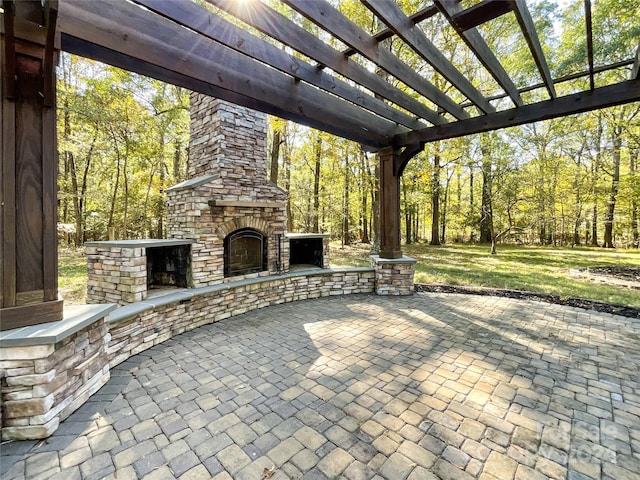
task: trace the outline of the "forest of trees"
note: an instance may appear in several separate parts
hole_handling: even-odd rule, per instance
[[[640,202],[640,104],[635,104],[430,144],[407,166],[401,182],[402,232],[405,242],[506,242],[639,248],[638,213]],[[164,189],[185,179],[188,157],[188,91],[84,59],[63,54],[59,68],[58,98],[59,146],[59,220],[70,244],[80,245],[89,239],[163,237],[165,230]],[[289,231],[321,231],[346,244],[353,242],[375,243],[377,228],[377,156],[356,144],[276,118],[270,118],[269,134],[270,178],[289,193]],[[531,6],[545,45],[554,51],[549,61],[555,78],[584,70],[585,54],[582,1],[563,9],[542,0]],[[629,58],[639,34],[632,1],[601,0],[594,8],[596,63],[613,62]],[[496,89],[480,72],[440,18],[435,17],[421,26],[433,41],[487,96]],[[502,54],[500,60],[521,87],[539,81],[523,40],[514,34],[514,42],[491,46]],[[389,42],[388,47],[400,53],[406,62],[425,75],[433,75],[434,84],[442,80],[400,42]],[[555,85],[559,95],[570,93],[574,81],[583,84],[589,80],[583,77]],[[507,19],[494,22],[491,28],[516,32],[517,24]],[[621,78],[629,73],[626,67],[596,75],[596,83],[609,75]],[[544,98],[540,89],[524,93],[529,102]],[[364,8],[359,2],[343,0],[343,9]],[[367,16],[363,15],[363,27],[372,32],[380,28],[377,24],[365,25]],[[564,31],[556,32],[554,17],[563,21]]]

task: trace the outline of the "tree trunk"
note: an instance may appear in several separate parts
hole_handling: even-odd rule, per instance
[[[631,218],[632,240],[632,248],[640,248],[640,238],[638,226],[638,201],[636,195],[632,194],[631,209]],[[635,186],[636,178],[637,162],[640,157],[640,147],[635,147],[630,153],[630,174],[631,180]]]
[[[369,232],[368,207],[368,196],[367,187],[368,183],[366,178],[367,174],[366,162],[367,160],[366,154],[361,148],[360,153],[361,166],[360,164],[361,180],[361,199],[362,211],[361,215],[362,227],[362,234],[361,243],[370,243]]]
[[[181,143],[177,140],[174,146],[173,165],[173,176],[175,183],[180,183],[182,180],[181,160]]]
[[[347,148],[345,158],[344,183],[344,195],[343,218],[343,226],[342,245],[351,245],[350,234],[350,218],[349,220],[350,212],[349,206],[350,198],[349,200],[350,191],[349,184],[350,180],[349,175],[349,151]]]
[[[290,148],[287,135],[286,134],[283,141],[284,143],[284,159],[285,181],[284,189],[288,192],[286,209],[287,217],[287,230],[292,233],[294,229],[294,221],[293,212],[291,206],[291,197],[290,193],[291,181],[291,161]]]
[[[440,164],[440,142],[436,142],[434,146],[434,152],[433,169],[431,187],[432,191],[431,194],[432,212],[431,245],[441,245],[439,228],[440,230],[440,173],[441,169]]]
[[[319,194],[320,190],[320,179],[322,151],[322,138],[318,135],[316,142],[315,149],[314,181],[313,200],[313,232],[319,233],[319,218],[320,196]],[[347,159],[347,165],[348,163],[348,157]]]
[[[618,191],[620,176],[621,145],[622,141],[621,135],[622,133],[622,129],[619,125],[614,127],[613,150],[613,165],[612,180],[609,197],[607,205],[607,210],[605,220],[604,243],[604,248],[615,248],[613,242],[613,230],[615,209]]]
[[[491,205],[492,171],[492,166],[491,151],[484,135],[482,143],[481,141],[482,163],[482,190],[480,228],[480,234],[479,243],[488,243],[493,242],[492,227],[492,209]]]
[[[271,147],[270,158],[270,181],[277,185],[278,183],[279,156],[281,141],[282,134],[280,128],[274,130],[272,143]]]
[[[372,227],[371,231],[373,235],[371,251],[369,252],[373,255],[377,255],[380,250],[380,221],[379,188],[379,165],[380,161],[377,155],[372,175],[370,171],[371,197]]]
[[[593,203],[594,201],[592,212],[592,223],[591,246],[597,246],[599,245],[597,233],[598,223],[598,210],[597,206],[598,198],[598,186],[597,184],[601,161],[601,139],[603,130],[602,121],[602,113],[598,111],[598,125],[595,137],[595,149],[596,151],[594,160],[592,164],[592,187]]]

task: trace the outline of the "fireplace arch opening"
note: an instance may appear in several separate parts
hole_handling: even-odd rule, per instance
[[[229,277],[261,272],[267,270],[267,237],[257,230],[249,228],[243,228],[232,232],[224,238],[224,276]]]

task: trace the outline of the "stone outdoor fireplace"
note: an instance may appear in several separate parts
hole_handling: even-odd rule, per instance
[[[168,211],[167,226],[167,240],[126,240],[87,243],[88,273],[88,302],[110,302],[124,304],[138,302],[171,288],[200,288],[245,278],[264,276],[285,272],[290,269],[329,268],[328,235],[287,233],[286,193],[267,179],[267,115],[201,94],[191,93],[189,161],[188,179],[166,190]]]
[[[193,287],[199,287],[216,284],[228,278],[272,274],[288,269],[289,246],[284,237],[286,226],[286,193],[267,179],[266,115],[204,95],[191,93],[191,108],[188,180],[167,190],[168,218],[168,237],[179,239],[193,239],[191,269]]]

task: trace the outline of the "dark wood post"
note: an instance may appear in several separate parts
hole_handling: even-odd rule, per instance
[[[392,147],[385,147],[379,151],[380,171],[380,257],[390,259],[402,258],[402,253],[400,243],[400,175],[396,175],[396,161],[400,152]]]
[[[57,166],[55,88],[55,57],[57,1],[46,1],[44,8],[40,1],[3,1],[1,49],[2,53],[1,119],[0,138],[2,148],[0,190],[0,329],[4,330],[62,319],[62,300],[58,300],[56,211],[57,197]]]

